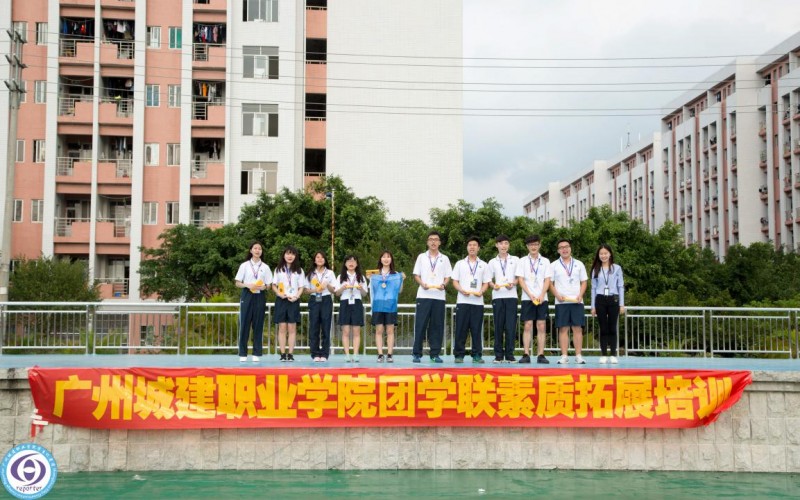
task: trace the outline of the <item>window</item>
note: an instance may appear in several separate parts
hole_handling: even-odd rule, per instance
[[[44,200],[31,200],[31,222],[36,223],[41,223],[43,219]]]
[[[146,85],[146,107],[160,107],[160,85]]]
[[[34,103],[46,103],[46,97],[47,81],[35,81],[34,92]]]
[[[243,46],[243,62],[244,66],[243,75],[244,78],[279,79],[279,66],[278,47],[258,46]]]
[[[157,224],[157,216],[158,202],[144,202],[142,206],[143,208],[142,220],[142,224],[147,225],[153,225]]]
[[[16,143],[16,162],[24,162],[25,160],[25,141],[23,140],[17,140]]]
[[[169,27],[169,49],[182,49],[182,28],[178,27]]]
[[[168,148],[167,165],[170,166],[176,166],[180,165],[180,144],[167,144]]]
[[[181,106],[181,85],[168,85],[168,107],[176,108]]]
[[[256,194],[263,191],[269,194],[277,194],[277,162],[243,162],[241,174],[241,194]]]
[[[36,45],[47,45],[47,39],[48,23],[36,23]]]
[[[168,225],[174,225],[178,224],[179,220],[179,202],[166,202],[166,218],[165,223]]]
[[[13,203],[12,222],[22,222],[23,216],[23,200],[19,199],[14,199]]]
[[[145,143],[145,149],[144,154],[145,158],[144,162],[145,166],[159,166],[159,143]]]
[[[147,37],[146,35],[147,48],[160,49],[161,28],[157,26],[148,26],[147,29]]]
[[[18,33],[23,41],[27,41],[27,22],[21,21],[17,21],[13,23],[13,28],[16,33]]]
[[[278,137],[278,105],[274,104],[242,104],[243,136],[261,136]]]
[[[278,22],[278,0],[243,0],[243,22],[251,21],[274,22]]]
[[[45,140],[34,140],[34,156],[33,161],[37,163],[45,163],[45,153],[46,149]]]

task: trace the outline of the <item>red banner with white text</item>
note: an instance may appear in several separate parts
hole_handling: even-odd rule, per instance
[[[31,368],[28,376],[37,411],[45,421],[70,426],[113,429],[174,429],[201,428],[423,426],[620,427],[685,428],[709,424],[738,401],[745,387],[752,382],[750,371],[569,369],[394,369],[168,368]]]

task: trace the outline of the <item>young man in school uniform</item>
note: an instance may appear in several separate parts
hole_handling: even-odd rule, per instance
[[[537,364],[548,364],[549,362],[544,354],[546,334],[546,320],[549,310],[548,293],[553,276],[553,271],[549,259],[540,255],[541,240],[539,235],[532,235],[527,237],[525,241],[529,254],[520,260],[517,269],[517,276],[522,292],[521,311],[520,320],[524,324],[523,337],[523,346],[524,352],[519,362],[527,364],[531,362],[530,358],[533,327],[535,322],[537,333]]]
[[[571,242],[566,239],[560,239],[557,246],[560,258],[552,264],[553,270],[553,278],[550,289],[555,297],[555,325],[559,333],[559,342],[562,355],[557,364],[568,364],[569,332],[572,328],[576,364],[586,364],[581,354],[582,348],[583,328],[585,324],[585,317],[583,297],[587,287],[588,276],[584,264],[571,256]]]
[[[501,234],[496,239],[497,256],[489,261],[489,266],[492,279],[492,299],[494,326],[494,363],[515,362],[514,352],[516,337],[517,315],[517,306],[518,300],[516,271],[519,259],[508,253],[510,244],[508,236]]]
[[[471,352],[473,363],[481,364],[484,362],[482,358],[483,345],[482,332],[484,308],[483,294],[487,290],[491,277],[488,271],[488,264],[479,258],[480,241],[477,237],[473,236],[467,240],[467,256],[455,264],[452,275],[452,282],[455,289],[458,293],[456,305],[455,320],[455,342],[454,349],[455,363],[463,363],[466,352],[466,345],[467,333],[471,332]]]
[[[418,256],[413,270],[414,278],[418,285],[415,315],[414,338],[412,357],[413,363],[420,363],[423,352],[423,341],[427,337],[430,350],[430,361],[436,363],[442,363],[441,354],[444,336],[445,302],[446,298],[445,289],[452,273],[452,268],[448,257],[440,252],[441,236],[437,231],[428,232],[427,243],[428,251]]]

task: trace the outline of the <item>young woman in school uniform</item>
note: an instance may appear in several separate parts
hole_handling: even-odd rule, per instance
[[[272,282],[272,274],[269,267],[260,259],[264,248],[260,242],[255,241],[250,244],[246,261],[241,264],[235,277],[235,284],[237,288],[241,288],[238,345],[238,353],[240,362],[247,362],[247,352],[251,327],[253,334],[253,351],[252,362],[259,363],[263,349],[263,329],[265,316],[267,287]]]
[[[344,260],[341,271],[338,277],[338,288],[335,293],[340,297],[339,318],[339,323],[342,333],[342,342],[347,362],[359,362],[360,331],[364,323],[364,311],[362,299],[368,292],[367,284],[357,257],[353,255],[347,255]],[[349,351],[352,344],[352,357]]]
[[[393,254],[387,250],[381,254],[378,263],[379,272],[370,277],[370,291],[372,306],[371,313],[371,323],[375,328],[375,340],[378,353],[377,362],[381,362],[393,363],[393,354],[395,329],[398,322],[398,302],[405,276],[395,270]],[[383,340],[384,330],[386,334],[386,341],[387,353],[385,358],[383,352]]]
[[[311,356],[314,362],[326,362],[330,356],[330,340],[333,312],[332,292],[336,289],[337,283],[334,273],[329,267],[326,255],[323,251],[319,251],[314,254],[313,261],[306,275],[306,289],[310,295],[308,304],[309,318],[309,335]]]
[[[305,274],[302,269],[298,250],[290,245],[284,249],[275,271],[272,288],[276,295],[274,317],[273,323],[277,325],[277,335],[281,362],[294,362],[293,352],[296,340],[296,328],[300,321],[300,306],[299,299],[305,287]]]

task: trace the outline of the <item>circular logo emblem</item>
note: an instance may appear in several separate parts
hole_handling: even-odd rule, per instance
[[[3,485],[10,494],[19,499],[37,499],[42,497],[50,491],[55,483],[57,475],[57,465],[51,453],[43,447],[32,443],[18,445],[9,451],[3,459],[0,471]]]

